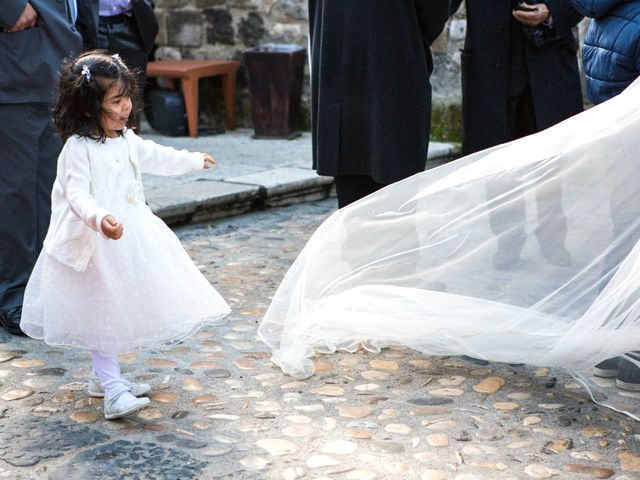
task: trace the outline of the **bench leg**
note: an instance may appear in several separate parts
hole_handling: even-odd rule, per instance
[[[236,115],[235,111],[236,91],[236,72],[230,72],[222,76],[223,84],[223,90],[225,102],[227,128],[233,131],[236,127]]]
[[[187,117],[189,136],[194,137],[198,137],[198,98],[199,94],[198,89],[198,78],[193,78],[189,79],[183,79],[182,82],[183,93]]]

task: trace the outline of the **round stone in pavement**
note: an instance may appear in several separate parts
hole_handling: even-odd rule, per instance
[[[54,480],[67,480],[71,478],[84,478],[117,479],[125,477],[130,480],[145,480],[153,478],[180,479],[198,478],[207,465],[180,450],[167,448],[152,443],[132,442],[125,440],[119,440],[108,444],[82,452],[56,470],[50,478]]]

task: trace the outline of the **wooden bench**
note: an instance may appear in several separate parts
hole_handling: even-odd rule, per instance
[[[199,96],[198,83],[200,78],[222,76],[222,83],[225,102],[227,128],[233,130],[236,124],[235,108],[236,86],[236,74],[241,62],[233,61],[195,60],[169,60],[149,62],[147,66],[147,77],[159,77],[181,80],[187,118],[188,129],[190,137],[198,137],[198,102]]]

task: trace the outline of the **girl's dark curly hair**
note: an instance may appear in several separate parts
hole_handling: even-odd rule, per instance
[[[120,84],[123,90],[122,94],[131,98],[133,107],[129,119],[130,125],[133,121],[140,104],[136,74],[128,68],[117,55],[113,55],[103,50],[92,50],[84,53],[74,60],[65,60],[60,71],[57,99],[53,114],[54,122],[62,139],[66,140],[74,134],[105,142],[107,135],[100,122],[101,116],[108,113],[103,107],[103,102],[106,94],[113,85]]]

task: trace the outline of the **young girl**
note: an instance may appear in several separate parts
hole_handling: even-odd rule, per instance
[[[140,138],[128,128],[136,101],[136,78],[119,58],[102,51],[91,51],[63,65],[54,117],[59,132],[66,142],[58,160],[57,177],[53,187],[51,224],[40,256],[26,288],[21,327],[24,332],[51,345],[79,347],[90,350],[97,379],[89,381],[89,395],[105,397],[104,414],[107,419],[117,418],[142,408],[150,402],[148,398],[135,398],[149,391],[149,385],[130,383],[121,376],[115,355],[137,350],[163,346],[183,340],[204,325],[228,315],[230,308],[194,265],[173,233],[146,205],[140,177],[143,172],[166,175],[188,173],[216,163],[209,155],[175,150]]]

